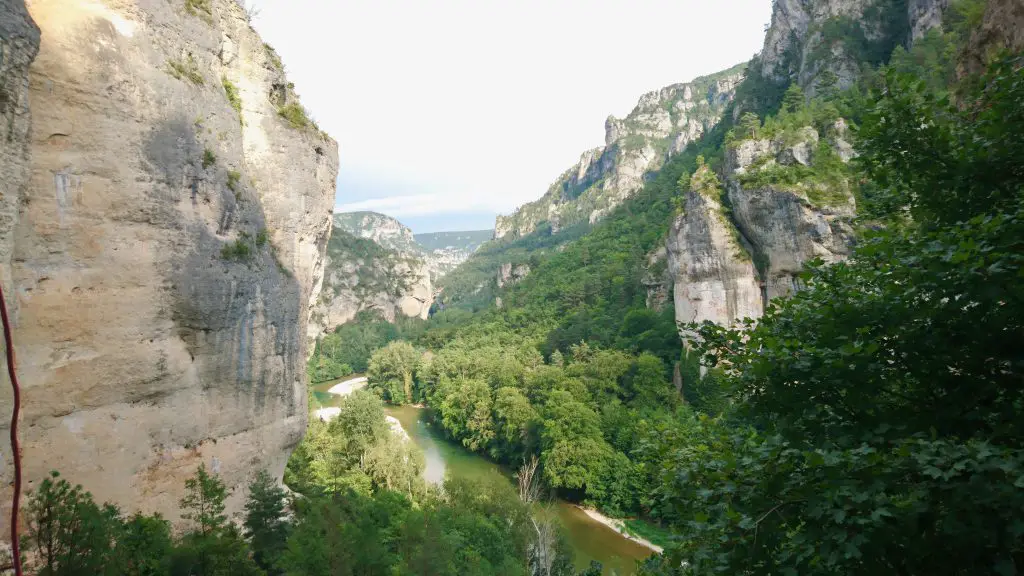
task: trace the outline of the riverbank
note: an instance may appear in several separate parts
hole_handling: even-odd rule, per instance
[[[368,379],[364,376],[361,376],[352,378],[339,383],[331,387],[327,392],[334,395],[342,396],[346,396],[357,390],[366,386]]]
[[[629,533],[624,520],[611,518],[604,515],[596,510],[585,508],[578,505],[573,505],[592,519],[614,530],[620,535],[625,538],[643,546],[659,554],[663,553],[663,548],[641,537]]]

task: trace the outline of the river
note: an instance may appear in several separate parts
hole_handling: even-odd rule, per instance
[[[460,478],[478,479],[499,476],[512,483],[511,475],[493,462],[443,437],[443,433],[428,424],[426,409],[410,406],[386,406],[386,413],[398,420],[411,438],[423,451],[426,462],[424,477],[428,482],[441,483],[447,473]],[[554,508],[567,533],[568,539],[574,551],[576,567],[583,570],[595,559],[604,565],[604,574],[634,575],[636,561],[648,557],[652,552],[648,548],[625,538],[614,530],[587,516],[583,511],[568,502],[556,500]],[[346,379],[314,385],[315,400],[324,407],[337,405],[339,397],[326,392],[334,385]]]

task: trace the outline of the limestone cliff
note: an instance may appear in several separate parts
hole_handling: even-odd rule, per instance
[[[727,145],[724,183],[706,166],[700,167],[688,183],[681,214],[674,221],[666,244],[678,323],[710,321],[726,325],[746,317],[759,318],[769,299],[789,295],[799,288],[798,276],[807,261],[818,258],[830,264],[846,257],[852,245],[853,231],[849,223],[855,212],[854,198],[844,166],[853,156],[845,125],[840,119],[822,138],[812,126],[791,129],[767,138],[747,138]]]
[[[431,272],[421,250],[416,244],[411,231],[395,219],[380,214],[363,212],[339,214],[334,216],[334,227],[328,245],[326,272],[322,291],[312,313],[308,330],[309,337],[314,339],[353,319],[361,310],[374,310],[391,323],[399,316],[426,318],[435,295]]]
[[[423,252],[434,282],[453,270],[475,253],[482,245],[493,237],[495,230],[478,230],[476,231],[457,231],[416,234],[414,238]]]
[[[360,238],[366,238],[389,250],[411,254],[419,253],[421,250],[411,230],[396,219],[380,213],[364,211],[341,213],[334,215],[334,228],[348,233]]]
[[[666,159],[699,138],[717,123],[725,107],[732,100],[736,85],[741,79],[744,67],[738,66],[720,73],[696,79],[689,83],[672,85],[642,96],[633,111],[623,119],[607,118],[605,146],[584,152],[577,163],[559,177],[542,198],[521,207],[512,215],[497,217],[494,237],[523,236],[532,232],[543,222],[549,223],[553,231],[581,222],[595,222],[641,188],[646,174],[661,167]]]
[[[708,320],[727,326],[745,317],[758,318],[770,300],[799,290],[799,274],[812,258],[831,263],[844,259],[852,249],[853,233],[850,222],[857,211],[846,165],[855,155],[846,123],[841,119],[824,126],[765,126],[726,143],[725,162],[719,178],[703,165],[686,184],[681,210],[672,225],[666,245],[677,322],[684,323]],[[763,93],[773,84],[781,90],[793,82],[811,95],[825,86],[844,88],[853,84],[864,65],[877,65],[897,45],[910,43],[941,22],[949,0],[777,0],[762,52],[753,60],[747,73]],[[734,116],[758,103],[740,99],[734,110]],[[665,285],[653,278],[649,291]]]
[[[669,273],[673,281],[673,297],[677,322],[683,323],[709,321],[726,324],[736,319],[761,316],[762,303],[756,273],[747,248],[723,208],[723,185],[708,166],[700,166],[688,183],[681,212],[674,220],[666,243]]]
[[[851,86],[857,78],[863,65],[876,65],[889,56],[894,48],[921,37],[926,30],[941,24],[943,12],[950,0],[778,0],[773,3],[772,20],[764,41],[764,47],[752,66],[752,71],[767,80],[785,85],[793,80],[812,95],[823,85],[833,85],[841,89]]]
[[[303,434],[307,417],[304,328],[320,287],[338,164],[336,144],[312,125],[293,94],[278,57],[260,40],[235,0],[167,1],[33,0],[29,10],[43,38],[25,86],[24,68],[31,59],[35,33],[10,0],[2,1],[0,13],[6,142],[0,161],[4,181],[0,246],[5,286],[12,299],[18,359],[24,394],[22,437],[27,488],[53,468],[86,487],[101,501],[112,501],[129,510],[159,511],[175,520],[184,480],[203,462],[218,472],[232,491],[228,511],[238,511],[247,480],[261,467],[280,477],[289,452]],[[4,385],[0,413],[10,410],[10,395]],[[10,456],[5,449],[4,475],[10,472]],[[17,175],[28,172],[28,181],[19,187]]]

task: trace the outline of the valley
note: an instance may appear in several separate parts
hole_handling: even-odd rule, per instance
[[[23,382],[0,393],[0,405],[18,424],[0,467],[0,512],[11,517],[0,534],[24,552],[0,559],[17,576],[353,576],[357,575],[694,576],[1017,574],[1024,570],[1024,387],[1024,170],[1024,5],[1018,0],[776,0],[757,55],[712,73],[677,79],[675,64],[702,54],[640,54],[672,71],[664,87],[643,86],[630,113],[605,119],[603,145],[567,156],[569,166],[487,229],[440,231],[432,222],[475,222],[530,150],[486,156],[481,168],[466,163],[489,143],[446,133],[460,124],[453,118],[419,142],[393,117],[357,110],[380,124],[370,139],[335,142],[299,99],[294,81],[319,86],[325,71],[300,58],[286,62],[263,36],[286,20],[256,24],[259,10],[236,0],[0,0],[0,277],[12,336],[4,362]],[[423,118],[440,109],[427,85],[469,75],[462,45],[446,58],[431,60],[406,106]],[[408,163],[439,153],[437,165],[363,182],[346,162],[399,155]],[[604,77],[561,81],[557,89],[590,98],[633,76],[609,68]],[[487,107],[474,108],[482,92],[459,95],[473,124],[494,123],[500,95],[488,84]],[[307,99],[329,109],[377,86],[369,80]],[[719,45],[737,40],[733,29],[709,21]],[[496,133],[485,138],[522,138],[539,147],[548,135]],[[355,64],[382,58],[381,46],[367,46]],[[463,188],[439,192],[434,179],[443,174]],[[498,20],[482,5],[474,23]],[[359,67],[343,61],[338,78]],[[527,86],[550,97],[552,85]]]

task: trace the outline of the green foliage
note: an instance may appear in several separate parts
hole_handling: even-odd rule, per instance
[[[100,507],[93,502],[91,495],[79,486],[73,486],[55,472],[43,480],[38,489],[31,494],[27,505],[29,550],[36,553],[30,556],[34,561],[30,566],[41,576],[69,576],[86,573],[103,574],[114,574],[109,569],[115,556],[109,544],[119,525],[118,511],[110,506]]]
[[[199,533],[204,536],[213,534],[224,529],[228,520],[224,514],[224,500],[226,496],[226,489],[221,481],[207,472],[204,464],[200,464],[195,477],[186,480],[185,485],[186,493],[180,503],[183,510],[182,519],[192,520]]]
[[[261,470],[249,486],[249,495],[245,505],[244,534],[251,544],[254,562],[269,574],[282,574],[277,566],[285,550],[291,527],[287,520],[287,501],[285,492],[265,470]]]
[[[240,238],[232,242],[225,244],[221,250],[221,257],[226,260],[245,261],[251,257],[251,249],[245,239]]]
[[[240,179],[241,173],[235,170],[229,170],[227,176],[227,186],[231,191],[236,193],[236,197],[239,192],[238,186]]]
[[[210,0],[185,0],[185,7],[188,12],[193,15],[196,15],[200,12],[204,13],[207,17],[212,14],[211,9]]]
[[[289,459],[285,480],[293,489],[310,494],[351,491],[369,496],[379,490],[400,491],[413,501],[422,498],[426,488],[420,476],[424,466],[423,454],[412,443],[398,441],[385,422],[382,400],[370,391],[360,390],[345,397],[340,405],[341,413],[329,423],[315,421],[311,422],[305,438]]]
[[[205,80],[199,70],[193,55],[189,53],[187,58],[184,62],[177,60],[169,59],[167,62],[167,71],[170,75],[179,80],[187,80],[196,85],[201,85],[205,84]]]
[[[290,566],[288,575],[425,574],[460,576],[464,574],[489,574],[528,575],[526,560],[530,555],[530,538],[533,531],[528,509],[519,499],[508,483],[501,479],[473,482],[449,479],[442,492],[433,493],[415,506],[403,495],[385,491],[369,497],[351,491],[304,500],[298,508],[298,526],[289,541],[284,564]],[[569,576],[563,565],[556,575]],[[560,554],[565,554],[563,539]]]
[[[95,574],[107,576],[170,576],[185,575],[208,576],[257,576],[264,573],[252,562],[248,545],[233,525],[228,523],[223,513],[226,490],[218,478],[211,475],[201,466],[196,476],[186,481],[186,494],[181,503],[184,509],[181,517],[192,521],[190,528],[176,539],[172,537],[169,523],[158,515],[146,516],[139,513],[125,518],[114,505],[97,506],[81,486],[73,486],[54,472],[30,496],[26,512],[28,524],[27,554],[31,573],[49,576],[75,576],[83,574]]]
[[[367,373],[370,388],[378,392],[387,401],[394,404],[405,404],[413,402],[420,396],[414,388],[413,376],[418,367],[420,355],[411,344],[403,341],[393,341],[373,354],[370,360]]]
[[[209,148],[205,148],[201,162],[204,169],[208,168],[216,163],[216,156],[214,152]]]
[[[284,68],[283,64],[279,56],[274,48],[270,44],[264,43],[263,46],[268,59],[273,68],[279,70],[283,70]]]
[[[303,106],[296,102],[292,102],[278,108],[278,114],[288,122],[293,128],[302,130],[314,125],[307,112]]]
[[[324,335],[317,343],[309,362],[309,371],[312,382],[321,382],[345,376],[353,372],[363,373],[367,371],[371,354],[388,343],[406,336],[418,335],[418,322],[410,320],[397,320],[394,324],[386,321],[377,311],[365,310],[358,313],[353,320],[336,328],[334,333]]]
[[[236,86],[228,79],[226,75],[222,75],[222,85],[229,103],[238,116],[240,124],[244,124],[242,117],[242,102],[241,97]]]
[[[902,574],[1010,573],[1024,551],[1017,512],[1024,503],[1019,488],[1024,459],[1019,411],[1024,407],[1018,342],[1001,336],[1024,330],[1020,278],[1024,271],[1024,188],[1013,158],[1022,146],[1024,74],[1011,60],[996,66],[961,108],[928,94],[925,82],[888,75],[885,93],[866,117],[861,133],[862,162],[881,192],[890,194],[914,219],[866,236],[848,262],[809,270],[806,289],[770,308],[757,324],[740,331],[706,325],[699,330],[706,364],[720,367],[723,386],[735,399],[734,422],[704,420],[691,439],[666,453],[661,494],[683,537],[670,562],[686,559],[697,573]]]
[[[261,228],[258,232],[255,238],[255,243],[257,247],[263,247],[268,243],[269,239],[269,234],[266,228]]]

